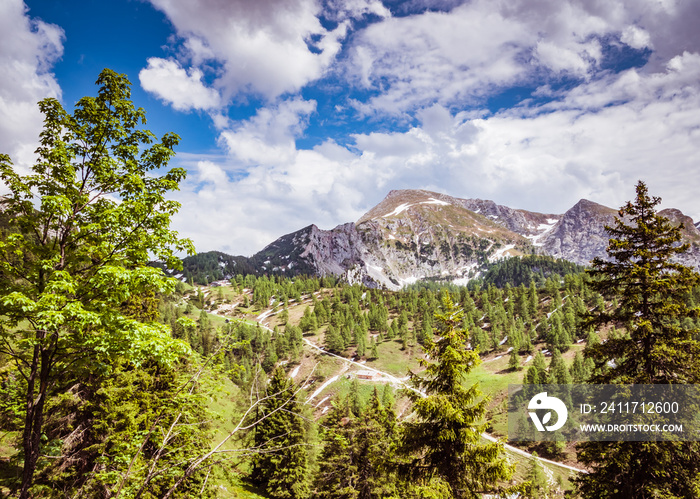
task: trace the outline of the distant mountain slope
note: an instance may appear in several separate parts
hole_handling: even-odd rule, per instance
[[[558,258],[562,258],[581,265],[588,265],[594,257],[605,257],[608,243],[608,237],[604,226],[613,224],[617,211],[594,202],[582,199],[564,214],[554,226],[543,235],[539,241],[542,253]]]
[[[303,269],[319,275],[344,275],[350,281],[397,289],[408,283],[427,278],[466,279],[472,277],[488,260],[509,255],[532,253],[535,249],[529,240],[487,217],[465,208],[462,200],[427,191],[407,190],[392,192],[379,204],[360,218],[356,224],[348,223],[326,232],[313,226],[283,237],[269,245],[252,258],[268,261],[274,270],[288,272]]]
[[[476,199],[461,199],[425,190],[392,190],[381,202],[366,213],[355,223],[347,223],[330,230],[323,230],[313,225],[280,237],[250,258],[229,256],[218,252],[189,261],[185,259],[185,276],[200,275],[205,272],[209,281],[242,273],[295,275],[300,274],[344,276],[348,281],[396,289],[421,279],[436,279],[464,282],[479,274],[489,261],[515,255],[540,254],[565,259],[580,265],[588,265],[594,257],[605,257],[608,239],[604,226],[613,224],[617,210],[583,199],[562,215],[537,213],[496,204],[492,201]],[[693,220],[673,208],[660,212],[676,223],[684,223],[684,239],[692,244],[690,252],[681,259],[685,263],[700,269],[700,230]]]

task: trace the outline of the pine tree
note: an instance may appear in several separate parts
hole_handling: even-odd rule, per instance
[[[553,384],[564,384],[568,385],[572,383],[572,379],[568,368],[562,356],[561,352],[556,348],[553,353],[549,368],[548,383]]]
[[[354,415],[359,417],[362,412],[363,406],[359,391],[359,383],[357,378],[355,376],[352,381],[350,385],[350,389],[348,398],[349,404],[351,410]]]
[[[574,358],[571,369],[571,374],[573,383],[579,384],[585,382],[588,377],[588,373],[585,365],[583,357],[580,351],[577,351]]]
[[[402,470],[405,477],[411,481],[425,484],[437,478],[448,485],[449,496],[458,499],[479,497],[482,492],[495,489],[499,481],[508,480],[514,470],[505,460],[502,443],[481,443],[480,435],[486,427],[482,423],[488,401],[476,383],[466,388],[463,384],[468,373],[480,363],[479,354],[466,348],[467,333],[462,327],[463,314],[453,304],[449,295],[444,293],[442,312],[436,315],[438,341],[426,340],[426,351],[431,361],[423,360],[421,364],[426,368],[420,377],[412,373],[408,373],[416,391],[408,391],[416,417],[405,421],[401,450],[410,460]]]
[[[390,384],[385,384],[383,389],[381,403],[384,408],[389,411],[393,411],[394,409],[395,398],[394,397],[393,390]]]
[[[544,357],[540,350],[534,355],[533,365],[528,368],[525,378],[525,384],[544,384],[547,382],[546,365]]]
[[[331,412],[324,422],[323,448],[321,453],[319,471],[316,478],[315,497],[323,499],[376,499],[384,497],[396,497],[395,485],[396,481],[388,464],[392,461],[396,438],[394,414],[382,407],[376,388],[367,407],[359,416],[355,416],[350,409],[348,401],[335,402]]]
[[[516,348],[514,348],[511,351],[508,366],[509,369],[514,371],[519,369],[520,363],[518,352]]]
[[[375,360],[379,358],[379,357],[376,339],[372,339],[371,344],[370,356],[371,360]]]
[[[537,306],[539,302],[538,294],[536,288],[534,279],[530,284],[528,291],[528,304],[530,316],[534,318],[537,312]]]
[[[307,472],[307,452],[305,446],[305,428],[304,421],[300,415],[300,402],[297,397],[295,385],[287,376],[283,368],[277,367],[266,389],[266,398],[261,404],[261,413],[257,416],[263,420],[255,427],[255,445],[259,453],[254,456],[251,478],[256,483],[264,487],[268,495],[276,499],[299,499],[308,495]]]
[[[356,353],[357,357],[363,357],[366,352],[366,333],[362,327],[358,326],[355,331],[355,341],[357,346]]]
[[[547,497],[546,493],[548,489],[546,476],[544,472],[542,464],[536,452],[533,452],[532,455],[530,467],[525,478],[528,482],[527,493],[528,491],[527,497],[533,499],[538,499]]]
[[[627,334],[611,335],[605,343],[588,342],[585,355],[594,361],[596,370],[591,378],[595,383],[647,384],[700,383],[700,343],[694,338],[698,329],[684,327],[684,317],[698,317],[698,310],[688,308],[685,298],[690,290],[700,282],[700,276],[690,268],[674,261],[675,257],[687,251],[689,245],[680,243],[682,237],[681,226],[675,226],[654,210],[661,198],[649,196],[647,186],[641,180],[636,187],[636,200],[621,207],[612,227],[606,227],[611,237],[607,252],[611,260],[593,259],[591,287],[607,297],[617,299],[617,306],[607,310],[597,307],[587,319],[588,325],[625,324]],[[696,442],[589,442],[578,445],[578,459],[591,468],[591,472],[578,478],[579,489],[584,497],[607,498],[640,497],[696,497],[700,488],[700,448]]]
[[[345,344],[341,335],[338,329],[331,325],[330,325],[327,330],[325,334],[324,343],[324,348],[330,352],[340,355],[344,352],[345,348]]]

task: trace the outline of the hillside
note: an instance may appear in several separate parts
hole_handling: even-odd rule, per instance
[[[315,279],[277,280],[250,277],[234,279],[233,285],[200,288],[188,294],[189,302],[196,307],[185,314],[202,322],[199,306],[209,311],[211,323],[221,327],[219,335],[232,325],[237,339],[249,339],[252,350],[237,349],[226,354],[224,364],[245,366],[231,379],[244,390],[255,377],[252,359],[257,358],[266,372],[271,372],[275,364],[283,365],[290,378],[305,387],[303,398],[316,421],[325,421],[336,403],[344,398],[358,397],[360,405],[366,406],[376,387],[384,400],[391,400],[399,422],[410,416],[411,406],[398,390],[409,385],[407,374],[409,369],[419,373],[422,369],[417,360],[424,358],[422,345],[434,325],[432,316],[438,308],[441,291],[415,288],[398,292],[375,290],[343,284],[327,288]],[[471,332],[471,343],[480,347],[482,363],[470,375],[468,382],[478,381],[492,401],[489,405],[490,431],[484,438],[504,437],[506,427],[502,404],[509,383],[522,383],[534,357],[557,344],[565,353],[563,357],[570,369],[576,354],[586,346],[570,317],[580,309],[594,306],[601,298],[587,292],[583,275],[572,266],[565,279],[547,279],[539,290],[525,286],[504,290],[492,288],[470,292],[454,288],[451,294],[466,311],[464,324]],[[557,462],[577,468],[573,447],[550,448],[540,445],[508,447],[508,457],[517,463],[517,480],[523,480],[532,462],[529,453],[536,449],[541,457],[556,461],[545,464],[550,497],[562,497],[574,472]],[[204,353],[217,341],[210,339],[193,344]],[[509,368],[514,349],[520,368]],[[554,337],[556,328],[563,328],[568,339]],[[252,321],[261,325],[258,329],[248,326]],[[540,267],[549,265],[545,258],[539,263]],[[547,365],[552,358],[545,357]]]

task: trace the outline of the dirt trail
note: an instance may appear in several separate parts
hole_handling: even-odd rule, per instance
[[[414,391],[423,395],[423,393],[413,387],[409,386],[405,381],[390,374],[369,366],[354,361],[327,351],[315,344],[305,337],[304,342],[312,348],[326,355],[337,358],[349,364],[358,366],[365,370],[373,371],[392,383],[394,385],[398,385]],[[581,473],[587,473],[586,470],[573,467],[565,464],[539,457],[541,463],[559,467],[571,471]],[[529,458],[533,458],[532,454],[513,446],[504,443],[504,448],[514,453]],[[308,401],[310,401],[318,395],[324,389],[340,376],[340,374],[328,380],[309,397]],[[270,328],[261,323],[274,309],[271,309],[262,313],[256,318],[260,326],[272,332]],[[548,481],[550,485],[554,482],[552,472],[545,466],[543,466]],[[498,439],[482,432],[482,437],[492,442],[496,442]],[[347,367],[340,372],[342,373],[347,371]],[[208,312],[218,316],[215,312]],[[238,319],[233,318],[233,320],[242,320]]]

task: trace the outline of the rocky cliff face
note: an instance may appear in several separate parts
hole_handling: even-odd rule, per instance
[[[683,226],[682,230],[684,241],[689,244],[689,248],[687,252],[679,256],[676,260],[684,265],[693,266],[697,269],[700,269],[700,223],[694,224],[692,218],[685,215],[679,210],[675,209],[664,209],[659,212],[659,214],[668,218],[673,223],[677,225],[682,224]]]
[[[605,256],[608,243],[608,237],[604,226],[613,224],[616,211],[596,203],[583,199],[562,216],[551,229],[540,240],[542,252],[553,257],[565,259],[581,265],[588,265],[593,258]]]
[[[422,279],[438,279],[465,282],[476,275],[490,261],[505,257],[536,252],[587,266],[594,257],[605,258],[608,239],[604,226],[613,224],[616,210],[583,199],[562,215],[536,213],[498,205],[492,201],[476,199],[461,199],[424,190],[394,190],[355,223],[347,223],[330,230],[323,230],[313,225],[280,238],[249,259],[259,271],[290,275],[305,274],[344,276],[348,281],[395,289]],[[691,244],[691,249],[680,261],[700,269],[700,226],[676,209],[660,212],[675,223],[683,223],[685,240]]]
[[[490,259],[533,252],[533,244],[525,237],[507,228],[506,223],[528,226],[523,232],[533,233],[532,224],[514,210],[493,204],[500,216],[485,216],[464,207],[464,200],[430,192],[409,190],[405,191],[393,191],[379,204],[358,220],[357,224],[345,224],[326,232],[313,226],[280,238],[252,258],[266,263],[272,270],[288,272],[312,270],[317,275],[344,275],[350,281],[396,289],[421,279],[434,278],[453,280],[469,280]]]

